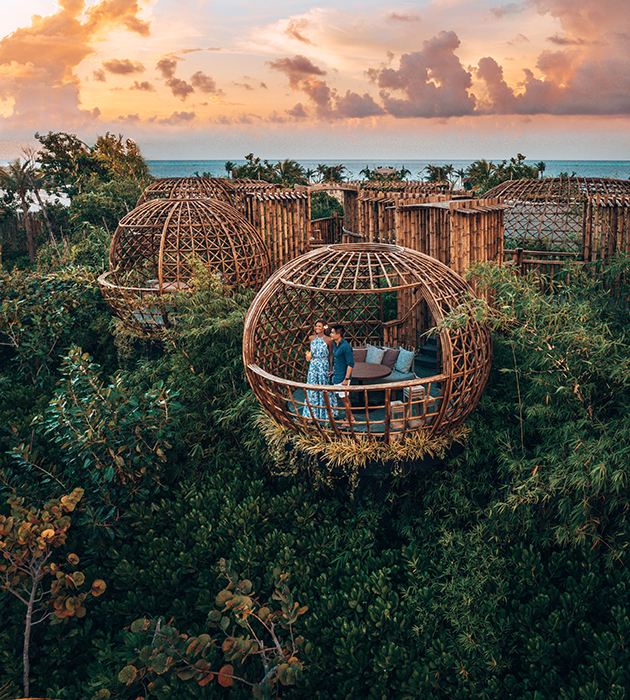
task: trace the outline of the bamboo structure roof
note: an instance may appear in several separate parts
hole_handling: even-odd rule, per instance
[[[330,386],[313,389],[305,381],[308,369],[305,342],[316,319],[345,325],[345,339],[354,347],[364,347],[368,344],[418,348],[428,327],[436,327],[452,309],[468,310],[471,289],[461,277],[434,258],[400,246],[372,243],[324,245],[287,263],[274,274],[257,295],[246,317],[243,342],[243,358],[249,382],[260,402],[276,421],[295,432],[308,431],[332,439],[339,436],[344,415],[336,415],[337,393]],[[459,426],[475,407],[488,377],[492,353],[490,332],[471,318],[465,327],[438,332],[439,359],[430,375],[383,384],[350,386],[349,390],[355,399],[362,418],[350,430],[353,439],[398,440],[420,430],[441,434]],[[313,407],[308,396],[311,391],[320,391],[319,418],[309,423],[308,414]],[[373,406],[373,398],[380,393],[377,406]],[[401,399],[406,390],[406,405]]]
[[[434,183],[420,180],[418,181],[380,181],[355,180],[338,184],[338,189],[368,192],[395,192],[426,195],[435,194],[441,194],[449,192],[449,187],[448,183]],[[326,183],[320,187],[331,189],[335,188],[330,183]]]
[[[213,198],[233,204],[230,188],[224,183],[229,182],[224,178],[192,177],[159,178],[146,188],[137,203],[137,207],[150,199],[170,199]]]
[[[484,197],[491,198],[500,197],[510,206],[505,213],[505,231],[506,247],[573,252],[582,252],[587,229],[589,201],[596,199],[609,202],[611,207],[625,199],[630,193],[630,181],[617,179],[572,177],[568,178],[548,178],[513,180],[501,183],[487,192]]]

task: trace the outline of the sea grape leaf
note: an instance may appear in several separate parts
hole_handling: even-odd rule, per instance
[[[218,680],[219,684],[223,687],[229,687],[233,685],[233,678],[232,678],[234,671],[233,666],[229,664],[225,664],[220,670],[218,676]]]
[[[145,618],[141,618],[136,620],[131,624],[130,628],[131,632],[136,633],[144,631],[148,629],[149,625],[149,621]]]
[[[137,675],[137,669],[131,665],[127,665],[119,672],[118,676],[118,680],[128,686],[136,679]]]

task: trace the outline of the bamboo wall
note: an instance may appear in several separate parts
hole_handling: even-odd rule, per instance
[[[612,196],[599,194],[589,197],[585,210],[582,254],[584,262],[588,262],[600,260],[604,261],[616,253],[630,254],[630,194]]]
[[[343,219],[339,218],[336,211],[333,216],[311,220],[311,247],[315,245],[333,244],[341,242]]]
[[[311,237],[311,213],[310,196],[307,190],[300,191],[283,189],[265,191],[247,192],[244,203],[244,214],[259,231],[268,247],[271,255],[272,270],[275,270],[291,260],[308,251]]]
[[[344,197],[343,242],[376,242],[401,245],[436,258],[461,275],[476,261],[492,261],[501,263],[503,259],[503,202],[498,199],[487,200],[453,199],[453,195],[427,192],[422,183],[409,183],[409,187],[386,191],[343,184],[341,188]],[[310,195],[323,187],[286,189],[256,181],[249,181],[234,185],[234,193],[238,193],[238,208],[260,232],[270,250],[273,270],[309,250],[311,245],[339,242],[338,228],[333,220],[310,221]]]
[[[349,216],[344,218],[344,240],[348,242],[357,240],[401,245],[435,257],[462,275],[476,261],[503,261],[503,220],[504,204],[499,200],[451,200],[448,195],[414,196],[410,197],[403,193],[359,193],[355,202],[348,196],[350,207]]]

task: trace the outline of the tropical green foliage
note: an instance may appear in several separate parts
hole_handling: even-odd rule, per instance
[[[301,185],[308,185],[307,172],[298,162],[288,159],[273,164],[266,160],[262,160],[251,153],[245,156],[245,164],[237,165],[229,161],[225,163],[226,171],[234,178],[262,180],[272,183],[281,184],[286,187],[291,187],[296,184]]]
[[[314,220],[321,218],[327,218],[335,215],[335,213],[342,218],[344,211],[343,206],[337,198],[324,191],[313,192],[311,196],[311,219]]]
[[[342,183],[346,178],[347,168],[342,164],[329,165],[325,164],[318,164],[317,168],[316,168],[317,182],[322,183]]]
[[[31,262],[34,262],[36,253],[36,244],[33,226],[29,216],[30,198],[30,194],[33,188],[32,184],[33,180],[29,172],[30,164],[26,161],[22,161],[17,159],[5,167],[0,169],[0,188],[9,195],[15,197],[18,201],[21,209],[22,217],[22,222],[26,233],[27,247]]]
[[[367,166],[359,172],[367,181],[385,185],[404,181],[411,173],[408,169],[403,166],[400,169],[391,167],[379,167],[372,169],[368,166]]]
[[[120,219],[135,207],[144,187],[134,180],[129,179],[125,180],[112,180],[108,182],[97,182],[89,191],[75,195],[68,209],[70,223],[76,232],[87,224],[104,228],[110,235],[114,233]]]
[[[267,602],[261,603],[250,580],[239,578],[228,561],[221,559],[218,567],[221,577],[227,579],[227,586],[215,596],[215,607],[207,615],[207,631],[197,636],[182,634],[170,625],[162,625],[162,618],[150,621],[146,617],[135,621],[130,626],[131,640],[127,641],[128,646],[139,650],[138,657],[119,672],[118,680],[128,686],[147,679],[149,693],[160,699],[171,697],[172,689],[168,680],[174,676],[181,681],[194,681],[202,688],[216,680],[221,687],[230,687],[237,681],[251,686],[254,698],[270,698],[276,695],[276,685],[289,686],[303,680],[302,665],[298,658],[298,649],[304,642],[303,637],[295,637],[293,626],[308,608],[294,601],[287,582],[287,575],[274,570],[274,592]],[[244,667],[245,660],[257,657],[261,661],[253,671],[253,681],[240,676],[251,675]]]
[[[7,232],[15,228],[22,231],[31,265],[35,262],[44,237],[37,234],[45,231],[47,240],[43,253],[43,267],[51,267],[50,258],[57,258],[57,266],[76,260],[68,248],[75,235],[81,237],[87,226],[102,228],[108,236],[112,234],[122,216],[134,208],[143,190],[150,181],[148,168],[135,142],[109,133],[98,137],[96,143],[91,147],[79,140],[75,135],[59,132],[50,132],[46,135],[35,134],[42,147],[39,151],[25,149],[24,160],[18,159],[4,168],[0,168],[0,189],[3,198],[0,213],[0,246],[7,237]],[[4,259],[5,264],[11,259],[5,252]],[[34,202],[37,206],[36,211],[29,211]],[[13,253],[11,262],[15,264],[17,255]],[[54,197],[63,197],[62,201],[57,201]]]
[[[525,164],[526,156],[519,153],[516,157],[511,157],[509,161],[505,160],[497,165],[484,159],[477,160],[469,165],[465,171],[464,182],[465,186],[474,190],[475,194],[480,195],[504,181],[519,179],[534,179],[542,176],[546,168],[546,164],[542,160],[534,165]]]
[[[99,136],[95,145],[90,147],[72,134],[60,132],[50,132],[45,135],[35,134],[35,138],[43,145],[36,157],[42,172],[50,184],[51,191],[65,195],[72,199],[86,190],[90,190],[96,183],[104,183],[114,181],[131,181],[142,190],[150,179],[148,168],[135,143],[129,139],[124,139],[122,135],[116,136],[108,132],[105,136]]]
[[[17,490],[28,474],[32,474],[37,494],[66,490],[80,483],[88,489],[85,518],[90,537],[105,529],[112,535],[111,528],[118,519],[120,509],[128,503],[143,500],[159,492],[171,439],[176,433],[178,405],[175,393],[167,390],[161,382],[138,395],[119,373],[109,385],[99,377],[99,369],[87,354],[74,347],[61,365],[58,387],[43,414],[35,417],[31,425],[48,441],[48,449],[33,450],[30,444],[22,443],[13,450],[16,466],[5,470],[5,479]]]
[[[452,190],[456,182],[456,172],[454,166],[451,164],[440,165],[428,164],[424,169],[426,181],[431,183],[444,185],[448,190]]]
[[[30,677],[30,637],[33,626],[49,618],[58,623],[69,617],[83,618],[86,613],[84,603],[88,592],[77,592],[85,580],[84,574],[76,570],[71,573],[63,569],[64,565],[51,561],[54,550],[65,544],[71,519],[65,513],[72,513],[83,496],[83,489],[77,488],[72,493],[50,501],[41,509],[24,506],[22,499],[9,498],[10,512],[8,516],[0,516],[0,551],[2,558],[0,565],[0,590],[5,589],[26,606],[23,657],[24,668],[23,679],[25,697],[29,695]],[[101,579],[92,584],[91,594],[97,597],[105,591],[106,585]],[[66,562],[75,567],[80,562],[75,553],[69,553]],[[43,582],[46,577],[52,578],[49,590],[45,590]]]

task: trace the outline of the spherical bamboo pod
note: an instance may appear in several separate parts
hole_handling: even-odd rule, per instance
[[[102,293],[115,314],[130,328],[147,335],[159,334],[169,324],[173,306],[172,292],[190,289],[194,260],[204,262],[210,271],[219,275],[224,284],[259,289],[270,275],[270,255],[265,242],[245,217],[228,204],[214,199],[153,199],[137,207],[121,219],[112,239],[109,258],[110,271],[100,276],[98,280]]]
[[[226,186],[227,180],[223,178],[195,177],[173,177],[171,178],[161,178],[156,180],[144,190],[137,203],[138,206],[151,199],[186,199],[213,198],[233,204],[230,189]]]
[[[261,404],[277,423],[294,432],[314,433],[329,440],[350,435],[356,440],[365,438],[388,442],[401,440],[422,430],[437,436],[459,427],[476,405],[489,375],[492,351],[490,331],[470,318],[465,327],[441,328],[435,337],[434,363],[420,368],[418,358],[405,379],[351,385],[348,389],[351,395],[353,424],[349,419],[338,394],[330,385],[307,385],[307,340],[315,320],[322,319],[329,325],[340,322],[345,328],[344,338],[355,348],[371,345],[420,350],[420,357],[426,348],[427,331],[439,324],[452,309],[469,310],[471,288],[459,275],[437,260],[413,250],[394,245],[364,243],[322,246],[282,266],[266,283],[252,303],[244,325],[243,358],[248,380]],[[344,433],[343,422],[351,423]]]
[[[505,181],[494,187],[483,195],[485,199],[502,198],[508,206],[505,211],[504,221],[506,247],[582,253],[584,231],[587,223],[588,202],[590,198],[602,197],[608,203],[617,197],[630,195],[630,181],[617,179],[576,177],[562,178],[545,177],[537,179],[521,179]]]

